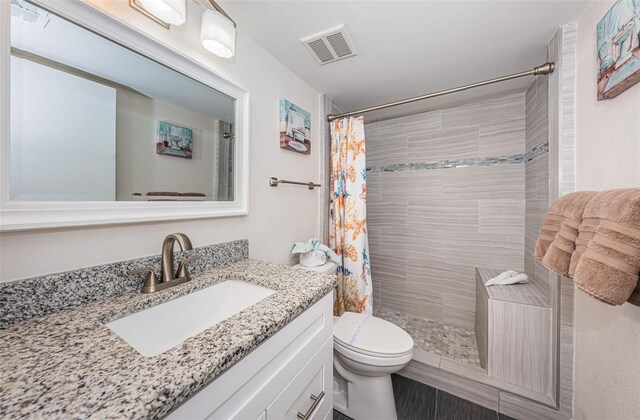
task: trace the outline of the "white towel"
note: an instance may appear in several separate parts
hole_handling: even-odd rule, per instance
[[[487,281],[485,284],[486,287],[497,285],[509,285],[521,283],[526,283],[529,281],[527,275],[523,273],[518,273],[514,271],[510,270],[504,272],[497,276]]]
[[[314,267],[321,266],[325,264],[327,260],[327,255],[322,251],[315,250],[308,252],[304,253],[300,253],[300,264],[305,267]]]

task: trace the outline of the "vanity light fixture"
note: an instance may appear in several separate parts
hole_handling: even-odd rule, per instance
[[[186,0],[129,0],[129,4],[133,8],[167,29],[172,25],[179,26],[186,22]]]
[[[214,10],[205,10],[202,15],[201,28],[201,42],[206,49],[216,55],[223,58],[229,58],[235,56],[236,28],[236,23],[225,13],[223,9],[212,0],[209,1]]]

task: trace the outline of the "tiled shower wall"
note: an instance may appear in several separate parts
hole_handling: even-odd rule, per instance
[[[517,93],[457,107],[366,124],[368,181],[367,190],[367,212],[375,306],[473,329],[475,314],[475,266],[482,266],[503,269],[522,270],[524,261],[525,213],[525,121],[525,93]],[[529,158],[539,152],[531,151]]]
[[[526,199],[525,212],[525,248],[524,261],[525,271],[531,276],[535,276],[536,280],[548,285],[549,273],[542,263],[534,258],[533,254],[538,235],[549,205],[549,153],[544,153],[526,162],[525,167],[525,195]],[[526,150],[532,150],[536,148],[549,150],[548,91],[548,76],[537,76],[529,87],[525,95],[526,117]]]

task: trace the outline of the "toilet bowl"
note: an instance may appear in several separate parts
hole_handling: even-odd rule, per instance
[[[393,420],[397,419],[391,379],[391,374],[397,372],[409,363],[413,354],[413,339],[404,330],[392,323],[370,315],[346,312],[342,316],[334,318],[334,409],[356,420]],[[312,269],[325,274],[334,274],[337,267],[334,263],[328,263],[323,266]],[[308,269],[307,267],[297,266],[297,268]]]
[[[334,408],[353,419],[377,419],[392,420],[397,418],[390,374],[397,372],[409,363],[413,354],[413,339],[404,330],[390,322],[369,315],[346,312],[334,324],[334,371],[339,378],[334,383]]]

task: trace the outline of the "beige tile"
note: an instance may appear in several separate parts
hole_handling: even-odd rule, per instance
[[[409,153],[409,162],[433,162],[466,158],[479,157],[479,131],[478,127],[471,127],[467,128],[453,128],[416,136],[409,137],[408,147]]]
[[[425,170],[421,171],[407,171],[381,174],[382,196],[383,199],[399,197],[403,199],[414,198],[431,198],[436,199],[443,198],[443,170]]]
[[[378,200],[370,199],[367,203],[367,224],[381,228],[392,227],[407,227],[408,215],[408,204],[407,200],[396,199]]]
[[[530,150],[537,145],[548,142],[548,108],[546,102],[541,102],[538,97],[546,87],[539,86],[541,77],[538,77],[527,93],[528,95],[526,118],[526,150]],[[530,98],[528,92],[532,92]],[[534,95],[532,89],[536,90]],[[546,77],[541,78],[546,79]]]
[[[373,254],[372,252],[370,259],[372,274],[372,278],[376,278],[385,289],[403,286],[407,284],[407,259],[398,258],[385,255]]]
[[[370,141],[376,141],[379,137],[378,133],[379,131],[379,124],[378,122],[374,122],[372,123],[365,123],[364,129],[365,131],[365,139],[366,143],[364,144],[368,145]]]
[[[454,108],[447,109],[442,111],[442,129],[475,126],[483,124],[495,123],[524,118],[524,94],[518,93],[516,94],[508,95]]]
[[[525,166],[525,179],[526,199],[537,199],[548,200],[549,192],[548,183],[549,175],[547,154],[526,163]]]
[[[384,255],[378,255],[372,253],[370,257],[371,261],[372,281],[375,294],[374,299],[375,305],[392,309],[401,308],[404,306],[403,302],[407,292],[407,263],[406,259],[401,259]]]
[[[489,333],[488,374],[509,383],[524,387],[544,395],[551,393],[550,384],[550,339],[551,309],[547,307],[534,306],[494,300],[489,301]]]
[[[407,259],[409,256],[409,250],[411,246],[411,240],[410,229],[406,227],[392,227],[383,227],[381,230],[381,249],[384,255],[397,257],[401,259]]]
[[[380,139],[391,138],[402,136],[412,136],[440,130],[441,126],[441,111],[431,111],[433,112],[422,113],[383,121],[379,122],[378,135]]]
[[[372,167],[393,164],[398,164],[407,163],[408,159],[408,136],[396,136],[394,137],[382,137],[372,140],[368,140],[366,143],[366,167]]]
[[[445,198],[450,199],[519,199],[524,198],[524,165],[500,165],[498,166],[487,166],[443,169],[444,191]]]
[[[517,235],[524,235],[525,199],[483,199],[479,201],[479,232],[481,233],[496,234],[494,233]],[[411,214],[411,205],[410,210],[409,214]]]
[[[431,231],[435,233],[442,231],[469,232],[477,232],[479,224],[478,204],[478,200],[444,200],[428,198],[418,198],[409,200],[408,222],[410,227],[425,232]],[[431,238],[425,236],[425,240],[430,240]]]
[[[367,172],[367,200],[375,200],[381,198],[381,174],[379,173]]]
[[[407,291],[404,304],[404,310],[409,314],[416,317],[436,320],[440,320],[442,316],[442,297],[439,290],[433,288],[428,285],[414,284],[410,285],[407,285]]]
[[[369,248],[369,254],[379,254],[382,252],[381,247],[382,230],[377,225],[368,223],[367,226],[367,233]]]
[[[434,235],[432,232],[415,227],[412,227],[407,231],[408,239],[407,257],[419,259],[421,258],[430,259],[438,259],[443,257],[441,235]]]
[[[475,316],[476,282],[473,274],[456,278],[454,283],[450,281],[450,286],[443,289],[442,296],[442,316],[443,322],[467,328],[473,330],[475,327]]]
[[[530,199],[526,201],[525,216],[525,236],[532,238],[537,240],[538,235],[546,215],[549,204],[547,200]]]
[[[480,156],[496,156],[518,154],[525,153],[525,119],[522,118],[514,120],[489,124],[484,124],[479,127],[479,152]]]
[[[570,420],[571,416],[562,411],[543,406],[527,399],[505,392],[500,392],[500,405],[499,412],[511,417],[524,420]]]
[[[447,283],[454,280],[458,274],[453,266],[444,263],[438,258],[422,256],[420,257],[410,257],[408,260],[408,286],[421,285],[435,289],[440,296],[443,288]]]
[[[454,264],[477,266],[504,269],[523,270],[524,237],[518,235],[477,233],[473,234],[461,235],[445,231],[442,235],[442,247],[441,254],[444,261]]]

